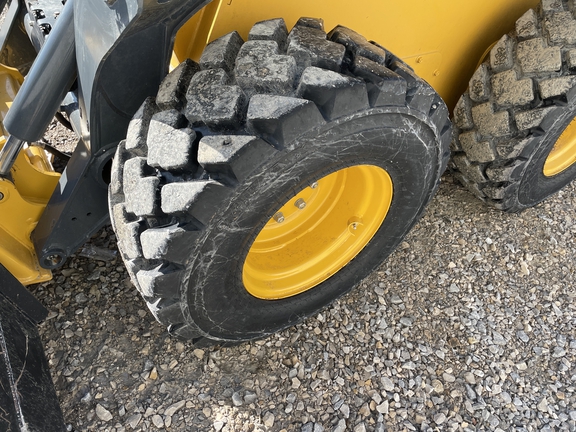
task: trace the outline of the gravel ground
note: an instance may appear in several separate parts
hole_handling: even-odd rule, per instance
[[[121,431],[166,429],[176,431],[291,431],[314,432],[425,430],[520,430],[576,430],[576,290],[574,252],[576,187],[572,185],[547,202],[515,216],[488,209],[446,175],[442,186],[426,213],[397,251],[350,294],[300,325],[265,339],[230,348],[197,349],[173,338],[152,318],[129,279],[116,250],[115,236],[107,226],[56,273],[53,281],[34,287],[34,293],[52,311],[41,329],[57,390],[69,429]]]

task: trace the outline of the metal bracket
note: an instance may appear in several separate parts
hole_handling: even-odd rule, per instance
[[[37,51],[39,51],[46,38],[50,33],[55,24],[56,20],[61,13],[62,12],[63,4],[61,0],[33,0],[27,2],[28,14],[29,19],[27,29],[27,31],[33,44]]]
[[[26,75],[37,54],[37,52],[30,41],[24,25],[24,18],[27,14],[27,11],[20,0],[10,0],[2,25],[0,27],[0,63],[10,67],[17,68],[22,75]],[[0,5],[3,8],[9,2],[6,0],[1,0]]]
[[[66,258],[73,253],[104,225],[109,221],[109,215],[107,201],[107,191],[108,185],[104,176],[109,170],[109,166],[116,149],[115,145],[108,146],[93,156],[82,139],[77,145],[75,150],[45,211],[32,235],[41,266],[50,269],[56,268],[63,264]]]

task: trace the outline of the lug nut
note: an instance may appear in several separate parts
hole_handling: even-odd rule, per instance
[[[303,199],[299,198],[295,203],[295,205],[298,209],[302,210],[306,207],[306,203]]]
[[[284,222],[285,219],[284,216],[282,212],[277,212],[273,217],[273,218],[277,223],[281,223]]]
[[[1,191],[0,194],[0,201],[4,199],[4,195]]]
[[[362,226],[363,222],[361,218],[356,216],[349,218],[347,223],[348,225],[348,229],[354,236],[356,231],[361,230],[362,230]]]
[[[318,182],[314,182],[309,186],[313,189],[316,189],[318,186]]]

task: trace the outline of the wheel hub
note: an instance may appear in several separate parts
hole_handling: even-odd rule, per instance
[[[384,221],[392,200],[393,186],[389,174],[381,168],[373,165],[356,165],[330,174],[311,184],[283,205],[266,224],[256,238],[248,253],[243,269],[243,281],[247,291],[256,297],[270,300],[291,297],[313,288],[343,268],[367,245]]]
[[[576,118],[574,118],[562,133],[551,150],[545,162],[543,169],[543,174],[547,177],[552,177],[566,170],[576,162]]]

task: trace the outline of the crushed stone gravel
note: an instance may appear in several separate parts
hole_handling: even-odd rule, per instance
[[[309,432],[449,430],[476,431],[576,431],[576,244],[576,185],[570,185],[554,197],[520,214],[505,214],[485,207],[446,174],[437,196],[404,242],[378,269],[349,294],[301,324],[267,338],[229,348],[199,348],[173,338],[150,316],[116,253],[115,236],[108,226],[54,273],[54,280],[31,288],[51,312],[40,330],[69,430],[144,431],[150,430],[247,432],[286,431]]]

